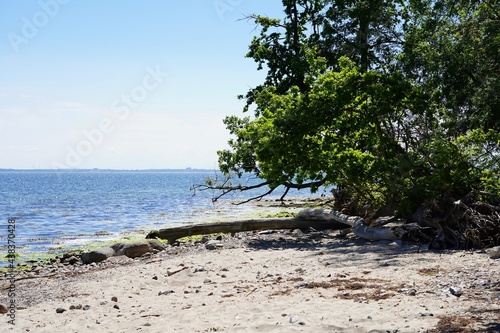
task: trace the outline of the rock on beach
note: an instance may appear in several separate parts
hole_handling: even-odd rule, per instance
[[[151,248],[149,242],[138,242],[134,243],[118,243],[111,246],[114,251],[115,255],[124,255],[130,258],[140,257],[146,253],[151,252]]]
[[[96,262],[101,262],[105,260],[110,257],[115,255],[115,250],[110,247],[101,247],[94,250],[87,252],[86,252],[81,255],[82,261],[84,264],[88,264]]]
[[[125,256],[129,258],[135,258],[140,257],[147,253],[151,253],[163,251],[165,249],[164,245],[160,242],[156,240],[149,240],[147,241],[142,241],[130,243],[123,243],[121,242],[114,244],[110,247],[101,247],[92,251],[86,252],[81,255],[82,261],[85,264],[90,264],[96,262],[101,262],[111,257],[116,256]]]
[[[498,246],[490,249],[489,254],[490,258],[493,259],[500,259],[500,246]]]
[[[206,248],[204,243],[193,241],[174,246],[166,245],[166,251],[134,259],[114,254],[102,264],[77,267],[60,266],[54,276],[43,275],[19,281],[16,296],[21,308],[16,325],[19,331],[72,332],[124,332],[140,330],[150,332],[172,331],[183,332],[330,332],[441,332],[457,328],[465,332],[495,330],[498,316],[498,262],[490,259],[486,251],[415,252],[415,245],[388,246],[388,242],[368,242],[353,238],[336,238],[334,233],[307,231],[301,234],[287,230],[260,234],[251,232],[241,233],[242,237],[225,237],[212,243],[224,245],[215,252]],[[8,305],[9,298],[0,293],[0,303]]]

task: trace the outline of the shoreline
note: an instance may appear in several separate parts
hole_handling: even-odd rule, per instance
[[[450,327],[457,332],[493,332],[500,327],[500,292],[498,261],[490,259],[485,251],[419,251],[416,244],[386,241],[370,242],[353,237],[339,238],[337,232],[307,232],[285,230],[277,231],[237,233],[234,237],[224,236],[218,242],[222,245],[215,250],[208,250],[203,242],[190,241],[176,246],[168,246],[165,251],[137,258],[113,257],[101,263],[81,266],[67,266],[45,271],[41,268],[34,272],[34,278],[16,281],[17,327],[8,326],[7,331],[18,329],[34,332],[72,331],[85,332],[162,332],[166,331],[219,332],[441,332]],[[6,303],[5,289],[1,289],[0,303]],[[7,321],[7,317],[0,315],[0,320]]]
[[[211,191],[190,190],[196,184],[203,184],[208,176],[213,176],[213,172],[175,172],[164,172],[158,171],[136,172],[132,171],[122,172],[77,172],[73,170],[65,173],[43,171],[39,172],[28,171],[24,172],[10,171],[2,173],[2,179],[5,184],[5,195],[1,203],[4,208],[3,221],[17,217],[15,233],[16,238],[16,252],[34,257],[40,253],[44,255],[50,251],[60,253],[65,250],[88,241],[119,237],[132,231],[151,230],[173,223],[188,223],[193,220],[200,221],[207,216],[217,216],[216,212],[224,201],[253,196],[250,192],[229,194],[214,205],[212,201],[217,192]],[[5,234],[0,236],[0,266],[4,255],[8,249],[8,240]],[[307,191],[289,193],[298,196],[310,196]],[[252,182],[252,178],[244,178],[241,182]],[[245,210],[240,207],[235,210]]]
[[[166,245],[164,251],[155,251],[133,259],[123,255],[111,257],[101,262],[85,265],[67,258],[62,262],[46,261],[24,269],[15,279],[15,298],[8,297],[9,283],[4,272],[0,271],[0,304],[8,304],[13,299],[17,307],[15,314],[16,326],[6,325],[6,331],[52,332],[57,331],[100,332],[311,332],[344,332],[348,333],[381,332],[399,333],[478,332],[500,332],[500,288],[498,260],[491,259],[485,250],[458,250],[432,251],[411,242],[367,241],[336,231],[294,230],[269,230],[258,232],[240,232],[232,236],[224,235],[192,238],[174,245]],[[288,212],[292,214],[304,208],[317,205],[320,198],[290,199],[285,207],[273,200],[254,202],[235,215],[231,205],[219,211],[218,220],[231,220]],[[1,326],[10,320],[9,316],[0,314]],[[209,248],[208,242],[216,245]],[[215,222],[207,218],[206,223]]]
[[[217,202],[211,210],[197,210],[190,212],[190,216],[184,220],[176,221],[171,221],[170,224],[156,226],[156,228],[168,227],[175,225],[179,226],[200,223],[208,223],[230,221],[234,220],[256,218],[276,216],[285,213],[294,214],[306,207],[328,201],[324,198],[311,196],[306,196],[302,197],[287,197],[285,200],[285,205],[281,205],[276,199],[265,199],[240,205],[236,205],[241,200],[235,199],[224,199]],[[147,229],[147,224],[146,226],[131,230],[124,230],[114,233],[109,233],[106,231],[101,231],[94,234],[85,234],[80,238],[76,236],[69,238],[54,238],[53,242],[51,246],[47,246],[47,250],[43,252],[19,251],[16,260],[16,265],[21,268],[29,268],[30,266],[47,264],[52,259],[63,256],[68,253],[79,253],[101,247],[120,242],[127,242],[143,240],[148,233],[154,229]],[[8,264],[6,262],[4,267],[0,265],[0,274],[5,271]],[[68,245],[68,243],[75,243],[74,240],[77,240],[78,245]],[[92,237],[87,240],[86,237]]]

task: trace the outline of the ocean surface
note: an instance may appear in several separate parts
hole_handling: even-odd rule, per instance
[[[70,247],[83,245],[91,241],[113,239],[128,233],[138,233],[160,228],[202,221],[219,209],[211,200],[219,193],[211,191],[192,191],[193,185],[202,184],[209,177],[215,177],[215,171],[193,170],[135,171],[91,170],[73,170],[69,171],[35,170],[31,171],[11,170],[0,170],[0,227],[0,267],[5,265],[5,254],[7,253],[8,219],[16,216],[15,240],[17,252],[21,254],[38,253],[57,253]],[[254,191],[238,193],[227,198],[233,200],[241,200],[262,193]],[[290,193],[294,196],[311,195],[308,191]],[[248,177],[248,183],[257,182],[252,177]]]

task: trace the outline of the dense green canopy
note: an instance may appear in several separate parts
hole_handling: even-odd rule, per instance
[[[232,176],[248,172],[257,174],[271,190],[281,184],[289,188],[309,187],[313,191],[324,185],[336,185],[337,204],[371,205],[376,208],[389,205],[406,218],[420,209],[437,203],[443,207],[467,196],[498,206],[500,189],[500,2],[492,0],[433,0],[283,0],[284,17],[279,19],[256,15],[248,16],[260,29],[260,34],[251,41],[247,57],[254,59],[259,70],[268,71],[265,81],[241,97],[247,101],[244,117],[229,116],[224,121],[233,138],[229,143],[229,149],[219,152],[219,165],[222,172]],[[246,188],[223,183],[218,186],[226,190]]]

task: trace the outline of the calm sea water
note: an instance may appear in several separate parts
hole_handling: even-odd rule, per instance
[[[212,202],[213,192],[207,191],[194,193],[190,188],[196,184],[202,184],[207,177],[214,177],[214,171],[103,171],[97,170],[75,171],[12,171],[2,170],[0,174],[0,216],[2,229],[0,233],[0,259],[6,254],[7,234],[7,222],[9,217],[17,217],[15,234],[16,248],[19,253],[40,252],[55,252],[63,246],[74,246],[81,245],[90,240],[113,238],[120,234],[142,230],[150,230],[168,226],[179,225],[198,220],[217,209]],[[240,193],[238,198],[244,198],[257,193]]]

